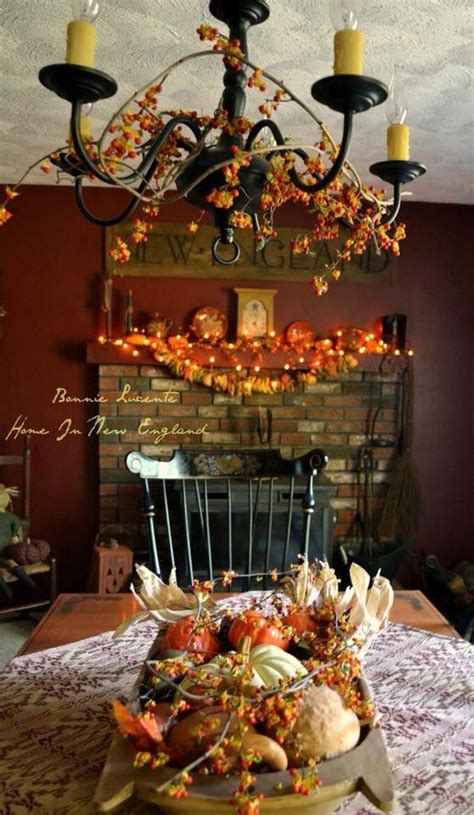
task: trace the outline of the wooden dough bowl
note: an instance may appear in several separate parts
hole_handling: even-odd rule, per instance
[[[305,796],[291,793],[292,779],[288,771],[280,772],[256,773],[255,791],[265,795],[260,805],[261,814],[278,813],[285,815],[290,811],[304,815],[325,815],[334,811],[345,798],[358,791],[362,792],[373,805],[383,812],[389,812],[394,806],[394,794],[392,776],[383,735],[380,730],[364,726],[359,744],[352,750],[336,758],[322,761],[318,765],[318,773],[323,785],[313,795]],[[136,747],[127,739],[118,737],[113,740],[95,793],[94,802],[97,813],[118,813],[121,806],[130,801],[148,802],[146,808],[137,811],[161,815],[175,815],[182,812],[191,815],[235,815],[235,806],[230,802],[239,782],[238,776],[208,776],[193,772],[193,784],[188,788],[189,798],[173,799],[164,792],[157,793],[157,788],[176,773],[176,768],[164,767],[153,771],[147,767],[133,768]],[[133,690],[132,699],[138,694],[138,687],[145,678],[146,670],[145,664]],[[369,699],[370,691],[365,678],[360,678],[362,696]],[[156,651],[156,641],[149,654],[149,659]]]

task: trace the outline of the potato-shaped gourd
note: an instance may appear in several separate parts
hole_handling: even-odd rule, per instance
[[[357,745],[360,735],[360,726],[359,721],[355,713],[347,707],[338,692],[326,686],[312,686],[304,691],[297,717],[289,734],[285,740],[285,749],[290,763],[297,766],[311,758],[326,759],[332,758],[350,750]]]
[[[203,707],[189,714],[171,729],[166,738],[167,745],[172,751],[172,762],[180,766],[185,766],[204,754],[219,738],[229,719],[229,714],[225,712],[218,706]],[[267,736],[256,733],[253,725],[248,725],[246,732],[242,735],[241,744],[242,751],[251,749],[260,754],[264,763],[271,769],[277,771],[286,770],[288,763],[286,753],[275,741]],[[241,724],[235,717],[229,728],[228,735],[232,735]],[[234,748],[229,755],[231,762],[237,764],[238,754]]]
[[[185,766],[203,754],[217,741],[229,719],[229,714],[217,706],[209,706],[200,708],[181,719],[168,733],[166,738],[167,746],[172,750],[172,763],[178,766]],[[229,728],[229,736],[233,733],[238,724],[236,720]]]

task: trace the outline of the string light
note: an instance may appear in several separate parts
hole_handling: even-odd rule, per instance
[[[270,394],[294,389],[297,384],[313,384],[323,376],[335,377],[345,373],[358,365],[353,353],[362,355],[383,354],[390,357],[415,356],[412,349],[395,349],[371,333],[364,334],[360,329],[346,328],[331,332],[334,340],[327,338],[303,346],[312,355],[309,362],[302,352],[302,346],[286,344],[282,336],[276,336],[275,331],[258,339],[242,336],[232,343],[221,340],[214,340],[211,347],[201,341],[190,343],[186,335],[180,333],[165,340],[153,341],[145,336],[140,344],[154,350],[155,359],[169,368],[174,375],[219,390],[234,394],[241,393],[250,394],[255,392]],[[99,345],[109,344],[123,349],[136,358],[140,353],[132,339],[128,342],[121,338],[111,340],[101,335],[96,339]],[[277,350],[291,360],[282,365],[282,374],[277,378],[272,378],[262,369],[279,367],[281,363],[276,364],[267,356]],[[229,371],[228,358],[221,356],[231,351],[235,353],[255,353],[258,363],[250,367],[245,356],[233,360],[233,370]],[[191,353],[193,347],[201,351],[206,347],[210,351],[218,350],[220,357],[214,352],[208,358],[208,362],[203,364],[193,361]],[[345,338],[350,331],[365,335],[366,343],[357,349],[351,348],[352,336],[346,342]],[[228,371],[213,370],[217,359],[217,365]],[[133,336],[144,333],[138,329],[133,331]],[[292,362],[297,352],[298,365]],[[247,376],[241,373],[247,369]],[[260,349],[257,356],[256,349]]]

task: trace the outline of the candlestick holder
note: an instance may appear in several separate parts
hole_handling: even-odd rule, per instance
[[[347,74],[338,74],[325,77],[312,84],[311,93],[315,100],[335,111],[345,114],[350,112],[355,113],[363,112],[384,102],[388,96],[388,87],[380,81],[366,76]]]
[[[380,222],[380,226],[390,225],[396,218],[400,209],[401,203],[401,185],[409,182],[426,172],[426,167],[418,162],[399,160],[388,160],[372,164],[369,169],[371,173],[378,176],[384,181],[392,185],[394,189],[393,202],[391,209]]]
[[[112,96],[116,93],[118,86],[115,80],[107,74],[96,69],[72,64],[66,63],[62,64],[55,64],[43,67],[39,73],[40,83],[60,97],[72,103],[78,102],[82,104],[93,103]]]
[[[379,177],[384,181],[394,186],[402,184],[409,183],[426,172],[426,167],[419,162],[402,160],[386,160],[371,165],[369,169],[371,173]]]

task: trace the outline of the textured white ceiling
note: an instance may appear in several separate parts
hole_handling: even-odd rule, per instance
[[[362,25],[365,35],[365,73],[388,82],[394,66],[406,90],[411,128],[411,156],[427,165],[430,172],[411,186],[413,200],[474,203],[473,148],[474,139],[472,74],[473,62],[473,0],[375,0],[363,3],[364,15]],[[14,182],[33,160],[63,143],[67,128],[68,105],[43,88],[37,78],[38,70],[44,65],[64,60],[66,26],[71,16],[68,0],[2,0],[1,29],[0,181]],[[211,20],[206,0],[102,0],[98,24],[97,67],[112,75],[120,85],[115,98],[97,104],[93,110],[94,132],[98,132],[121,102],[177,57],[202,47],[194,32],[200,21]],[[287,82],[304,100],[313,104],[309,91],[314,80],[331,73],[333,33],[326,0],[269,0],[272,12],[268,22],[249,31],[250,58]],[[167,107],[191,108],[210,113],[218,100],[221,84],[221,60],[209,58],[186,65],[173,76],[163,95]],[[369,164],[385,158],[385,114],[382,106],[357,117],[350,157],[367,181]],[[283,130],[305,143],[314,141],[315,134],[304,113],[290,104],[281,107],[277,120]],[[339,135],[339,116],[319,109],[324,121]],[[37,172],[29,178],[32,183],[51,183],[51,178]]]

